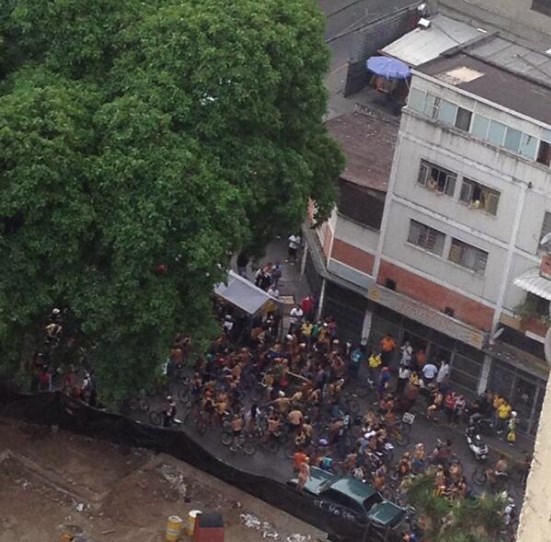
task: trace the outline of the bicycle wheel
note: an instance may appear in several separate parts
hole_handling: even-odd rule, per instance
[[[263,387],[258,385],[253,385],[253,386],[249,391],[249,396],[250,400],[254,403],[258,403],[262,399],[264,391]]]
[[[477,467],[473,473],[472,477],[472,481],[476,484],[480,486],[485,484],[486,480],[487,480],[486,469],[482,467]]]
[[[221,441],[224,446],[229,446],[232,444],[233,440],[233,435],[231,432],[227,431],[223,431],[221,434]]]
[[[130,411],[135,412],[139,410],[139,400],[137,397],[133,397],[128,400],[128,406],[130,410]]]
[[[412,428],[412,424],[402,422],[400,425],[400,430],[402,434],[410,435]]]
[[[349,411],[353,414],[357,414],[358,413],[360,409],[360,405],[358,400],[354,398],[349,398],[345,403],[345,404]]]
[[[272,438],[273,439],[269,439],[265,446],[266,450],[271,453],[275,454],[279,451],[280,447],[280,445],[276,440]]]
[[[294,442],[295,441],[291,441],[284,447],[285,455],[288,459],[292,459],[294,455],[297,450],[297,448]]]
[[[255,444],[252,440],[246,439],[243,444],[242,449],[245,454],[245,455],[250,456],[254,455],[256,453],[257,449]]]
[[[177,396],[179,401],[185,404],[189,404],[187,403],[191,401],[190,393],[188,388],[179,388]]]
[[[149,401],[144,397],[140,397],[138,400],[138,405],[139,409],[142,413],[146,413],[148,412],[150,408]]]
[[[201,416],[197,418],[195,427],[199,435],[202,436],[206,433],[207,429],[207,424],[203,417],[202,418]]]
[[[178,376],[178,378],[180,381],[181,385],[185,388],[189,388],[191,381],[189,375],[182,371]]]
[[[161,413],[156,411],[152,411],[149,416],[150,422],[154,425],[159,427],[162,423],[162,415]]]
[[[394,434],[394,439],[395,443],[399,446],[404,447],[408,446],[410,443],[410,436],[407,434],[405,434],[400,430]]]

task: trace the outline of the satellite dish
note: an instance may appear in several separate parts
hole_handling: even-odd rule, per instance
[[[541,238],[539,245],[540,243],[540,246],[544,246],[545,245],[551,241],[551,231],[547,233]]]

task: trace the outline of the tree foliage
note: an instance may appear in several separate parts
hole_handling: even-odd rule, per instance
[[[491,542],[495,540],[504,526],[503,512],[505,507],[505,499],[503,495],[490,495],[486,493],[475,499],[449,500],[435,493],[435,478],[434,473],[429,472],[411,478],[406,485],[408,500],[416,510],[419,516],[423,517],[426,528],[425,534],[427,539],[436,542]]]
[[[275,235],[299,227],[309,198],[317,202],[319,221],[326,219],[334,200],[333,182],[342,166],[341,155],[320,122],[327,102],[323,82],[329,56],[322,41],[323,20],[313,0],[242,0],[228,4],[220,0],[156,0],[150,1],[16,0],[0,6],[1,61],[0,108],[0,237],[2,277],[0,288],[0,363],[9,371],[20,362],[22,345],[53,306],[68,307],[82,325],[80,340],[93,348],[93,358],[105,397],[122,396],[151,378],[174,332],[183,329],[202,335],[210,329],[210,294],[233,250],[261,246]],[[167,272],[156,272],[162,263]]]

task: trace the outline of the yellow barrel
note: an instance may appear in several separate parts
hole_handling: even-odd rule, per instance
[[[183,524],[183,520],[178,516],[170,516],[168,519],[166,531],[166,542],[177,542],[181,536]]]
[[[195,529],[195,525],[197,518],[201,513],[201,511],[199,510],[191,510],[188,515],[186,530],[186,532],[188,536],[193,536],[194,534]]]

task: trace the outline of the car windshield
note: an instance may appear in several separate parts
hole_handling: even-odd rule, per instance
[[[381,495],[377,492],[376,492],[368,498],[364,500],[363,505],[364,509],[368,511],[369,510],[376,504],[377,504],[383,501],[383,499]]]

